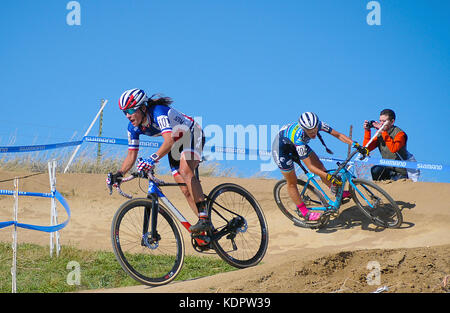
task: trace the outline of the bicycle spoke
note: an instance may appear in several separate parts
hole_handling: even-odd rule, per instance
[[[217,233],[224,234],[213,243],[218,254],[226,261],[236,267],[246,267],[255,265],[261,260],[265,253],[267,246],[267,232],[264,217],[256,202],[246,190],[239,186],[232,184],[224,184],[217,187],[211,193],[209,198],[210,214],[212,224]]]
[[[298,226],[308,228],[319,228],[324,227],[328,222],[331,216],[323,214],[323,218],[316,221],[307,221],[299,211],[289,195],[287,188],[286,180],[281,180],[274,186],[274,197],[277,204],[282,213],[291,220]],[[305,182],[299,179],[298,178],[297,184],[301,197],[307,208],[313,210],[318,207],[327,207],[328,205],[325,199],[319,191],[311,185],[308,185],[305,189]]]
[[[371,182],[360,179],[356,179],[352,182],[355,184],[356,190],[352,188],[353,192],[353,199],[364,214],[372,220],[378,226],[394,228],[400,226],[403,220],[401,212],[396,203],[382,188]]]
[[[177,226],[169,215],[164,211],[160,209],[158,215],[158,221],[157,230],[160,240],[153,241],[149,238],[150,234],[150,229],[143,235],[143,228],[144,216],[149,214],[148,209],[146,214],[146,205],[148,208],[148,200],[137,199],[137,201],[130,200],[128,205],[121,206],[113,220],[112,233],[114,251],[121,265],[130,276],[142,283],[150,285],[160,285],[171,281],[176,275],[181,268],[184,255],[184,247]]]

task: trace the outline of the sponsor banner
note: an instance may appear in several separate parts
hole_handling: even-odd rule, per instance
[[[20,196],[33,196],[42,197],[51,198],[54,196],[50,193],[43,193],[27,192],[19,191],[18,194]],[[14,195],[14,191],[8,190],[0,190],[0,195]]]
[[[364,164],[379,165],[383,166],[404,168],[411,169],[420,169],[442,171],[446,171],[450,170],[450,166],[445,164],[437,163],[413,162],[401,160],[396,160],[377,158],[370,158],[370,157],[363,160],[354,160],[348,164]],[[345,160],[332,158],[320,157],[321,161],[334,162],[342,162]]]
[[[128,145],[128,140],[126,139],[107,137],[85,136],[81,141],[77,141],[44,145],[20,146],[6,146],[0,147],[0,153],[29,152],[46,150],[66,147],[80,145],[84,142],[88,142],[108,144]],[[439,171],[446,171],[450,170],[450,166],[445,164],[438,163],[418,162],[414,162],[399,160],[393,160],[378,158],[367,158],[363,160],[355,160],[349,164],[357,163],[362,163],[394,167],[398,167],[410,169],[419,169]],[[235,147],[205,146],[203,150],[213,153],[242,154],[241,155],[271,156],[271,151],[256,149],[239,148]],[[140,147],[158,148],[162,145],[162,141],[140,141]],[[322,161],[329,162],[343,162],[343,159],[318,156]]]
[[[13,153],[28,152],[41,151],[45,150],[56,149],[71,146],[76,146],[82,144],[82,141],[74,141],[72,142],[68,142],[52,144],[41,145],[19,146],[4,146],[0,147],[0,153]]]
[[[82,141],[91,142],[109,144],[111,144],[128,145],[128,141],[127,139],[123,139],[107,137],[85,136]],[[158,141],[140,141],[140,146],[142,147],[159,148],[162,144],[162,142]]]

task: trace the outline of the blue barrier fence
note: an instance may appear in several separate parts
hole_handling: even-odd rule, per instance
[[[57,225],[49,226],[42,226],[23,223],[15,222],[17,221],[12,221],[0,222],[0,229],[13,225],[22,228],[50,233],[58,231],[65,227],[68,223],[70,219],[71,215],[70,207],[64,197],[57,191],[50,193],[45,193],[23,192],[19,191],[18,194],[20,196],[32,196],[49,198],[53,198],[57,199],[60,204],[64,207],[68,217],[66,221]],[[6,190],[0,190],[0,195],[14,195],[14,191]]]
[[[128,145],[128,140],[124,139],[107,137],[85,136],[82,140],[69,142],[43,145],[17,146],[4,146],[0,147],[0,153],[6,153],[29,152],[47,150],[81,145],[84,142],[109,144]],[[353,161],[363,163],[377,165],[398,167],[412,169],[421,169],[432,170],[441,172],[450,170],[450,165],[439,163],[419,162],[414,162],[398,160],[393,160],[371,157],[369,157],[362,161],[357,160]],[[205,150],[207,149],[213,153],[226,153],[252,155],[267,156],[271,156],[271,151],[255,149],[239,148],[232,147],[206,146]],[[159,148],[162,143],[158,141],[140,141],[140,146],[144,147]],[[321,160],[328,161],[344,161],[342,159],[323,157],[319,156]]]
[[[82,144],[84,140],[80,140],[82,141],[77,141],[60,143],[41,145],[18,146],[4,146],[0,147],[0,153],[14,153],[31,152],[38,151],[55,149],[73,146],[81,145]]]

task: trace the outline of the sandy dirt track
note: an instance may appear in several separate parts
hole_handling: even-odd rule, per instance
[[[400,229],[380,229],[369,223],[358,210],[352,201],[342,206],[340,216],[324,230],[310,230],[296,227],[278,209],[273,199],[273,187],[276,181],[269,179],[250,179],[206,177],[201,180],[206,193],[222,182],[238,183],[251,192],[263,208],[269,228],[269,245],[266,255],[261,264],[255,267],[184,282],[175,282],[156,288],[141,286],[103,290],[107,292],[327,292],[371,292],[381,286],[388,286],[390,292],[450,292],[450,278],[446,284],[445,279],[450,273],[450,184],[436,183],[414,183],[407,180],[380,184],[398,203],[403,210],[404,222]],[[115,193],[109,197],[105,183],[105,175],[87,174],[57,174],[57,188],[67,200],[73,213],[70,222],[61,232],[62,244],[70,244],[80,248],[91,249],[111,250],[110,233],[111,220],[116,210],[125,199]],[[21,196],[19,204],[19,222],[48,226],[50,218],[50,199]],[[19,189],[23,191],[48,192],[49,188],[47,173],[20,181]],[[165,193],[190,221],[196,218],[187,205],[181,192],[176,188],[165,188]],[[49,235],[45,233],[19,229],[19,242],[29,242],[48,245]],[[381,285],[368,285],[366,279],[370,271],[366,266],[372,261],[379,262],[381,271]],[[11,196],[0,196],[0,221],[11,220],[13,201]],[[143,196],[136,180],[125,186],[124,190],[136,190],[135,195]],[[0,241],[12,241],[10,228],[0,230]],[[27,174],[1,171],[0,180]],[[182,232],[186,243],[186,253],[194,253],[187,232]],[[66,216],[63,207],[58,204],[59,222],[65,220]],[[0,183],[0,189],[13,190],[12,182]],[[171,177],[163,177],[169,181]]]

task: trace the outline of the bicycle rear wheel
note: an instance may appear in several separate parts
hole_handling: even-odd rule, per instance
[[[212,190],[208,196],[208,208],[213,230],[211,236],[223,232],[227,234],[217,239],[211,241],[213,247],[221,258],[231,265],[238,268],[244,268],[256,265],[262,260],[266,252],[268,244],[268,233],[267,224],[262,210],[255,198],[246,190],[241,186],[229,183],[225,183],[217,186]]]
[[[402,213],[397,204],[387,192],[373,182],[363,179],[354,179],[353,182],[357,188],[355,189],[350,184],[350,191],[355,202],[359,208],[367,217],[371,219],[374,224],[386,228],[399,228],[403,221]]]
[[[283,178],[274,185],[274,197],[278,207],[284,215],[294,222],[295,225],[305,228],[315,229],[324,227],[329,221],[330,217],[329,215],[325,215],[320,219],[316,221],[307,221],[301,216],[295,204],[290,197],[287,190],[287,181]],[[306,183],[301,179],[297,179],[297,185],[303,201],[307,208],[311,208],[314,212],[314,207],[327,207],[328,203],[321,193],[313,186],[309,184],[306,189],[304,188]]]
[[[159,236],[155,241],[150,238],[150,226],[145,227],[149,229],[144,230],[145,220],[149,226],[152,207],[152,200],[148,199],[133,199],[124,203],[117,211],[112,221],[111,234],[112,244],[115,255],[121,266],[127,274],[140,283],[151,286],[157,286],[166,284],[173,280],[182,268],[184,257],[184,242],[180,233],[179,227],[164,207],[160,203],[157,219],[157,232]]]

